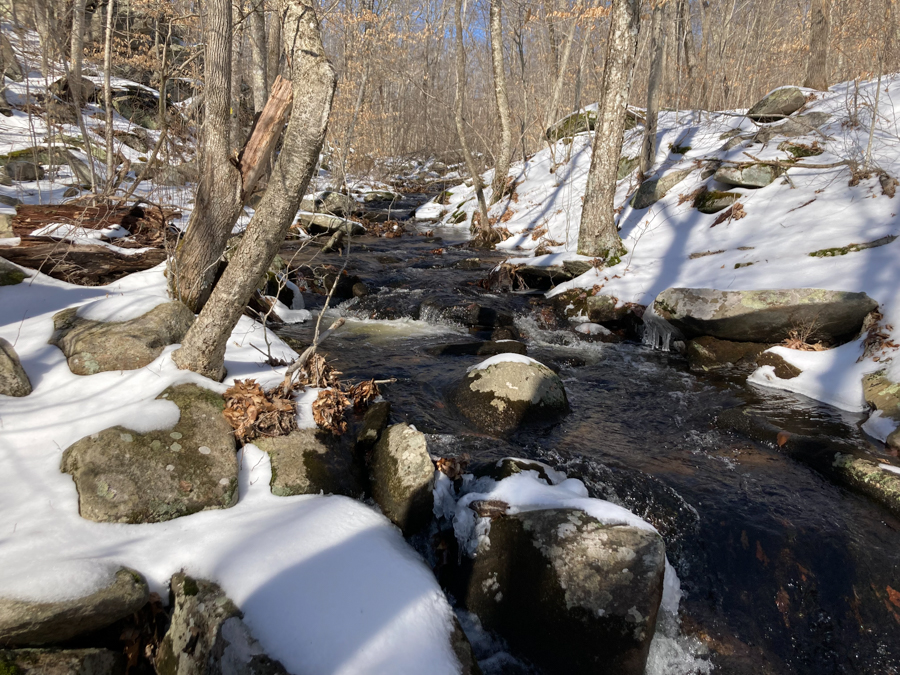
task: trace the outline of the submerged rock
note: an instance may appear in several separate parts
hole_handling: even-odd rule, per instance
[[[412,534],[422,529],[430,520],[433,507],[434,466],[429,455],[424,435],[406,424],[397,424],[388,428],[375,446],[370,463],[370,475],[373,498],[388,518],[402,529],[404,535]]]
[[[160,645],[155,663],[157,675],[203,675],[215,673],[222,675],[288,675],[281,663],[267,656],[242,619],[243,615],[217,584],[178,573],[171,578],[170,589],[171,623]]]
[[[269,454],[272,470],[270,485],[272,494],[279,496],[288,496],[306,494],[335,494],[357,497],[363,494],[362,469],[357,463],[351,447],[341,438],[316,428],[294,430],[289,435],[255,439],[254,443],[262,450]]]
[[[686,354],[690,368],[696,370],[707,371],[734,365],[753,365],[757,356],[770,346],[761,343],[727,341],[708,336],[703,336],[686,342]]]
[[[79,494],[79,511],[82,517],[99,522],[145,523],[166,521],[203,510],[226,508],[236,505],[238,467],[233,430],[223,416],[224,400],[220,395],[191,383],[168,388],[157,398],[170,400],[180,408],[180,419],[172,429],[139,433],[118,425],[79,440],[63,453],[61,470],[72,475]]]
[[[357,236],[365,235],[368,232],[362,224],[332,215],[320,213],[299,213],[297,217],[300,222],[304,225],[310,234],[318,234],[333,233],[337,231],[342,231],[346,234]]]
[[[0,650],[0,672],[4,675],[126,675],[127,661],[123,653],[97,648],[66,650],[40,649]]]
[[[750,119],[762,123],[776,122],[792,114],[801,108],[806,102],[806,96],[798,87],[783,87],[772,92],[758,102],[748,110],[747,115]]]
[[[662,594],[665,559],[664,545],[659,534],[631,527],[606,525],[577,509],[546,509],[492,519],[489,540],[479,545],[464,587],[457,590],[464,605],[476,614],[487,629],[495,630],[515,648],[551,672],[620,675],[643,675]]]
[[[481,430],[492,434],[505,434],[513,431],[524,424],[554,422],[567,413],[569,408],[564,386],[558,375],[544,365],[527,357],[520,357],[514,360],[510,357],[493,357],[468,373],[453,393],[453,402],[461,413]]]
[[[89,375],[104,371],[137,369],[146,366],[158,357],[166,346],[180,342],[194,321],[194,314],[181,302],[175,301],[162,304],[141,316],[122,322],[101,322],[78,317],[76,308],[64,310],[53,317],[55,331],[49,343],[59,347],[67,357],[69,368],[74,374]]]
[[[834,345],[843,344],[858,335],[866,316],[879,305],[864,293],[847,292],[808,288],[777,290],[727,291],[712,289],[670,288],[659,295],[653,305],[655,312],[688,338],[707,335],[722,339],[742,342],[777,343],[789,338],[792,331],[804,330],[810,340],[819,340]]]
[[[450,344],[429,348],[427,352],[435,356],[460,356],[464,355],[493,356],[498,354],[511,353],[525,355],[528,347],[523,343],[512,339],[504,339],[500,341],[485,341]]]
[[[29,395],[32,391],[32,386],[27,374],[22,366],[18,356],[13,347],[7,340],[0,338],[0,395],[16,397],[23,397]]]
[[[35,601],[10,598],[0,598],[0,647],[35,646],[64,642],[80,635],[104,628],[142,608],[149,601],[149,591],[145,579],[135,571],[123,567],[110,574],[109,580],[102,588],[85,596],[57,601]]]
[[[645,181],[641,184],[631,200],[631,205],[635,210],[646,209],[667,195],[667,193],[691,174],[693,170],[689,168],[671,171],[658,178]]]
[[[852,487],[888,508],[895,516],[900,517],[900,467],[884,468],[890,466],[847,454],[836,453],[833,466]]]

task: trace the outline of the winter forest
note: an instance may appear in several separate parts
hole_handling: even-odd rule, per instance
[[[0,0],[0,675],[900,675],[900,87],[900,7],[888,0]]]

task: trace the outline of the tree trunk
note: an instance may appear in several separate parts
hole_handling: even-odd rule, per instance
[[[500,144],[496,158],[491,200],[494,204],[501,199],[505,191],[513,149],[512,138],[512,126],[503,56],[503,42],[501,4],[503,0],[490,0],[490,32],[491,54],[494,78],[494,89],[501,130]]]
[[[111,81],[112,55],[112,38],[115,0],[107,0],[104,51],[104,77],[103,84],[106,119],[105,139],[106,143],[106,192],[112,194],[115,177],[115,159],[113,125],[114,112],[112,104]],[[161,90],[161,98],[164,97],[164,90]]]
[[[251,55],[250,76],[250,84],[253,90],[254,112],[258,113],[262,111],[268,98],[267,59],[265,18],[264,7],[264,0],[252,0],[249,9],[249,42]]]
[[[220,259],[240,209],[241,176],[238,169],[229,160],[231,149],[231,100],[232,26],[231,0],[207,0],[204,21],[205,58],[204,119],[201,134],[200,165],[202,169],[193,211],[185,235],[179,245],[169,271],[173,294],[195,312],[202,308],[212,289]]]
[[[285,0],[284,25],[283,29],[285,52],[291,55],[290,61],[294,103],[282,148],[269,181],[269,186],[232,259],[206,305],[184,339],[182,347],[172,355],[178,366],[221,381],[224,374],[224,357],[226,344],[250,297],[268,268],[292,223],[316,165],[324,140],[336,83],[334,71],[325,56],[315,12],[310,0]]]
[[[657,2],[653,8],[651,24],[650,47],[650,67],[648,81],[646,123],[640,157],[640,171],[642,175],[647,175],[655,161],[657,146],[656,139],[659,108],[659,101],[666,56],[665,44],[666,40],[663,25],[664,6]]]
[[[281,35],[281,14],[277,11],[272,11],[269,16],[269,24],[267,46],[268,50],[267,57],[267,66],[266,70],[268,90],[271,91],[275,81],[281,70],[281,57],[283,50]]]
[[[456,58],[456,75],[457,75],[454,117],[460,144],[467,168],[472,179],[479,207],[480,218],[475,239],[476,244],[489,247],[496,243],[493,239],[495,235],[491,227],[487,213],[487,206],[483,191],[483,184],[468,143],[465,127],[464,109],[466,78],[466,71],[463,32],[463,16],[465,12],[465,0],[456,0],[455,6]]]
[[[92,191],[96,191],[97,182],[95,173],[90,141],[84,121],[82,107],[85,103],[82,90],[82,67],[84,47],[85,15],[86,0],[75,0],[73,7],[70,62],[71,66],[68,73],[68,82],[77,121],[81,131],[87,155]]]
[[[240,113],[242,96],[241,85],[242,81],[243,47],[243,0],[232,0],[231,14],[232,20],[231,50],[232,54],[231,62],[230,113],[230,123],[231,127],[230,136],[231,150],[236,152],[243,145],[241,117]]]
[[[617,232],[614,208],[618,166],[625,128],[625,115],[633,76],[640,16],[640,0],[613,0],[610,15],[610,27],[596,128],[593,143],[592,159],[587,181],[578,241],[578,253],[604,259],[610,264],[616,264],[625,251]]]
[[[809,51],[806,78],[804,86],[821,91],[828,91],[829,73],[827,64],[828,58],[828,48],[830,28],[829,5],[829,0],[812,0],[810,8],[810,28]]]

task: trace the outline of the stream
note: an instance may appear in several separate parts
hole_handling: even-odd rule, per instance
[[[658,527],[682,583],[681,632],[692,651],[682,672],[698,672],[691,660],[721,673],[900,674],[900,522],[881,506],[844,488],[816,468],[838,449],[879,452],[857,428],[862,418],[793,394],[753,387],[745,382],[748,371],[694,375],[681,355],[654,351],[636,342],[594,343],[565,325],[542,321],[541,309],[548,306],[541,295],[492,294],[477,285],[505,254],[467,249],[465,229],[435,229],[432,237],[415,234],[415,225],[405,223],[408,234],[399,238],[353,237],[347,272],[360,277],[371,293],[329,309],[326,315],[348,320],[320,349],[349,380],[397,378],[381,390],[392,405],[392,423],[407,422],[428,435],[430,453],[443,456],[467,454],[475,464],[513,455],[542,460],[584,481],[593,496],[620,503]],[[458,308],[477,302],[491,323],[508,323],[508,315],[532,357],[560,371],[573,410],[560,424],[548,429],[523,431],[503,441],[476,433],[447,401],[447,391],[483,356],[438,354],[443,345],[491,339],[492,328],[463,326]],[[343,266],[345,258],[288,241],[280,255],[293,264]],[[805,447],[812,459],[783,451],[774,434],[753,433],[755,427],[785,430],[815,439]],[[309,344],[315,322],[277,328],[279,335]],[[308,309],[320,309],[324,297],[305,293]]]

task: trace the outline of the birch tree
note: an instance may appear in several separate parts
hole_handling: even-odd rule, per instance
[[[610,26],[601,89],[601,97],[593,144],[591,167],[588,176],[578,241],[578,253],[607,260],[607,264],[616,264],[625,251],[617,230],[614,209],[616,178],[625,128],[625,115],[633,76],[640,17],[640,0],[613,0],[610,15]]]
[[[291,226],[316,165],[324,141],[336,83],[334,70],[325,56],[317,17],[311,0],[284,0],[283,45],[288,58],[292,84],[293,104],[281,151],[276,161],[265,193],[234,255],[203,309],[173,357],[178,366],[218,380],[224,378],[224,357],[226,344],[250,297],[265,274]]]

